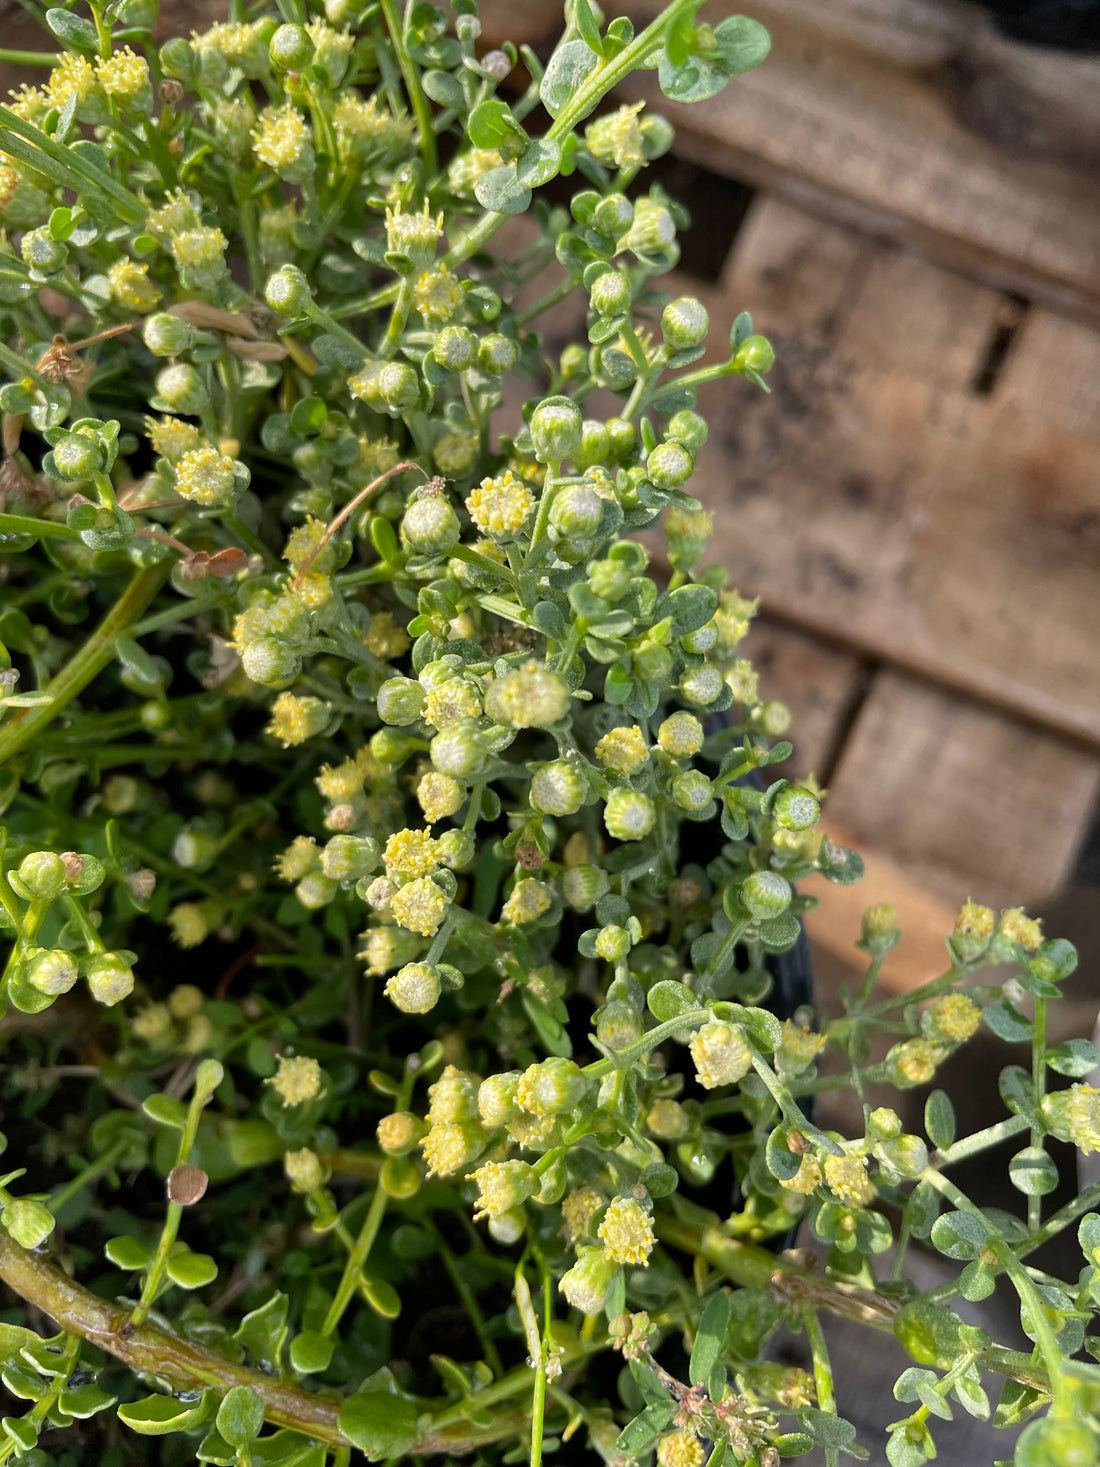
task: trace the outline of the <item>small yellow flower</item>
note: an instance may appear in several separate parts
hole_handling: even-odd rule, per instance
[[[956,916],[954,927],[957,934],[976,939],[987,939],[992,936],[995,924],[995,915],[991,909],[968,899]]]
[[[331,712],[329,705],[314,697],[298,697],[285,691],[276,698],[271,710],[271,719],[265,731],[283,742],[284,747],[300,745],[321,731],[327,723]]]
[[[295,1191],[305,1195],[318,1190],[324,1184],[325,1172],[320,1160],[316,1153],[307,1147],[292,1151],[287,1151],[284,1155],[284,1170],[288,1180]]]
[[[1014,908],[1002,911],[997,927],[998,934],[1023,947],[1026,951],[1034,952],[1042,945],[1041,920],[1029,918],[1022,908]]]
[[[417,281],[412,294],[412,306],[429,322],[441,324],[450,321],[458,312],[464,298],[460,283],[450,270],[441,265],[438,269],[422,272]]]
[[[645,1266],[656,1241],[650,1216],[636,1199],[619,1197],[610,1203],[597,1230],[598,1237],[604,1242],[608,1256],[613,1262]]]
[[[961,1043],[970,1038],[977,1030],[981,1017],[981,1009],[968,996],[953,992],[938,999],[928,1011],[928,1022],[933,1034],[952,1043]]]
[[[406,929],[426,937],[434,935],[443,921],[448,905],[445,893],[426,876],[411,881],[396,892],[392,901],[392,914],[396,921]]]
[[[816,1033],[806,1025],[798,1025],[788,1018],[783,1025],[783,1036],[780,1053],[787,1059],[801,1065],[809,1064],[824,1047],[827,1041],[824,1035]]]
[[[281,176],[295,182],[298,174],[308,172],[313,160],[313,153],[309,127],[302,115],[289,105],[263,110],[253,131],[253,151],[259,161]]]
[[[592,1187],[583,1187],[572,1191],[564,1198],[561,1204],[563,1223],[562,1231],[569,1246],[574,1246],[578,1240],[586,1236],[593,1216],[604,1206],[604,1197]]]
[[[658,1444],[657,1460],[661,1467],[701,1467],[706,1456],[702,1445],[694,1434],[684,1429],[663,1437]]]
[[[314,1099],[320,1094],[322,1077],[319,1063],[315,1058],[304,1056],[277,1056],[278,1068],[276,1074],[264,1082],[271,1084],[282,1100],[284,1108]]]
[[[407,1154],[419,1141],[425,1133],[424,1123],[413,1112],[399,1111],[383,1117],[376,1126],[376,1136],[382,1151],[391,1156],[401,1156]]]
[[[673,714],[662,722],[658,730],[658,743],[665,752],[677,758],[691,757],[701,750],[704,739],[704,731],[701,721],[688,711],[680,711]]]
[[[825,1157],[823,1165],[824,1181],[840,1202],[853,1207],[864,1206],[876,1197],[876,1189],[867,1176],[868,1161],[866,1157],[847,1155],[839,1157],[830,1155]]]
[[[760,702],[757,672],[747,660],[742,659],[735,662],[725,673],[725,681],[732,690],[735,700],[743,704],[756,704]]]
[[[544,883],[532,878],[527,878],[518,882],[502,908],[501,919],[508,924],[517,925],[534,921],[550,908],[551,902],[551,891]]]
[[[96,75],[100,84],[109,96],[124,104],[137,104],[145,101],[152,102],[152,86],[148,63],[128,46],[124,46],[107,58],[96,63]]]
[[[739,1027],[717,1022],[710,1022],[694,1034],[690,1042],[690,1050],[700,1084],[707,1089],[739,1082],[752,1069],[752,1051]]]
[[[780,1183],[782,1187],[792,1192],[809,1196],[822,1184],[822,1171],[818,1161],[810,1154],[803,1156],[798,1172],[791,1178]]]
[[[136,1037],[147,1043],[153,1042],[165,1036],[171,1029],[171,1018],[167,1005],[160,1003],[153,1003],[138,1011],[131,1020],[131,1027]]]
[[[174,463],[190,452],[199,449],[203,444],[203,435],[196,425],[175,417],[156,419],[147,416],[145,420],[147,435],[155,453]]]
[[[639,772],[648,759],[648,749],[638,725],[629,728],[619,727],[611,730],[600,739],[595,747],[595,755],[604,766],[627,776],[632,776]]]
[[[481,703],[474,689],[460,678],[450,678],[430,690],[425,701],[423,718],[437,729],[443,729],[449,727],[465,718],[475,718],[481,715]]]
[[[446,1175],[456,1172],[473,1161],[485,1145],[485,1133],[478,1123],[469,1121],[458,1123],[433,1123],[420,1144],[430,1175]]]
[[[181,269],[201,269],[223,263],[228,241],[220,229],[213,226],[199,226],[180,233],[173,234],[170,239],[171,252],[176,266]]]
[[[751,619],[756,615],[759,605],[759,598],[748,600],[735,591],[720,592],[720,604],[714,615],[714,622],[718,631],[718,639],[715,645],[715,654],[722,657],[729,656],[748,632]]]
[[[371,653],[382,660],[392,660],[402,655],[411,645],[411,640],[404,628],[398,625],[390,612],[379,612],[374,615],[364,636],[364,644]]]
[[[172,236],[200,226],[201,220],[196,198],[180,187],[167,193],[164,204],[149,213],[146,220],[147,231],[167,247]]]
[[[490,1162],[480,1167],[470,1175],[480,1188],[474,1214],[475,1220],[487,1216],[498,1216],[523,1203],[537,1189],[538,1181],[530,1164],[517,1160],[501,1162]]]
[[[108,280],[113,300],[126,310],[144,314],[154,309],[162,297],[162,293],[153,281],[148,279],[149,264],[139,264],[123,256],[113,264],[108,272]]]
[[[645,104],[640,102],[630,105],[626,105],[590,124],[585,131],[586,147],[598,161],[614,168],[638,168],[645,162],[642,130],[638,122],[638,116]]]
[[[181,1020],[191,1018],[200,1012],[204,1001],[204,995],[201,989],[191,983],[177,986],[170,994],[167,1003],[168,1009],[173,1017]]]
[[[361,793],[364,780],[364,772],[358,761],[352,758],[335,767],[324,765],[315,780],[318,789],[324,798],[333,802],[347,802],[353,800]]]
[[[570,690],[564,680],[532,659],[491,684],[486,697],[486,713],[497,722],[519,728],[546,728],[560,721],[569,712]]]
[[[674,1099],[662,1098],[655,1101],[650,1108],[646,1117],[646,1125],[651,1134],[661,1139],[672,1140],[682,1138],[689,1130],[689,1121],[682,1105]]]
[[[481,531],[500,540],[510,538],[521,531],[534,507],[534,498],[525,484],[514,476],[509,469],[495,478],[485,478],[467,497],[466,506],[471,518]]]
[[[377,927],[369,930],[364,936],[364,947],[357,955],[367,963],[366,973],[373,976],[381,976],[414,959],[420,950],[419,940],[412,933],[402,928],[388,927]]]
[[[404,829],[389,837],[385,846],[384,859],[388,874],[409,877],[426,877],[439,865],[438,843],[427,830],[415,830]]]
[[[57,67],[51,72],[45,87],[45,92],[51,108],[63,109],[67,102],[75,95],[78,109],[92,99],[97,90],[97,79],[93,66],[83,57],[68,52],[59,59]]]
[[[937,1067],[944,1057],[945,1051],[930,1041],[918,1038],[902,1042],[891,1049],[887,1061],[896,1076],[896,1082],[908,1085],[919,1085],[928,1083],[933,1077]]]
[[[235,486],[235,460],[210,446],[205,446],[185,453],[176,465],[176,491],[186,498],[200,504],[210,506],[222,504],[231,497]]]
[[[1100,1150],[1100,1089],[1075,1083],[1067,1089],[1051,1092],[1044,1097],[1041,1103],[1042,1116],[1051,1130],[1059,1139],[1071,1142],[1085,1154]]]
[[[179,947],[187,949],[199,945],[207,936],[210,930],[204,913],[198,904],[185,902],[178,904],[169,911],[168,922],[174,940]]]
[[[417,785],[417,798],[426,819],[431,822],[454,815],[460,808],[465,798],[465,789],[459,781],[450,776],[431,770],[423,775]]]
[[[278,875],[286,882],[296,882],[310,872],[320,868],[320,854],[312,837],[299,835],[277,856],[273,865]]]

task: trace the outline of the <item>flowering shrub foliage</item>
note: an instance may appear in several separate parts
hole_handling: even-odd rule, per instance
[[[4,319],[0,794],[6,813],[0,894],[9,1171],[0,1181],[0,1275],[33,1310],[0,1322],[4,1386],[29,1406],[2,1419],[0,1461],[77,1461],[59,1428],[77,1421],[86,1461],[163,1462],[307,1464],[473,1452],[486,1464],[584,1448],[597,1460],[699,1467],[860,1450],[839,1406],[818,1312],[833,1309],[895,1333],[912,1355],[887,1453],[895,1467],[934,1456],[930,1418],[992,1414],[984,1384],[1005,1376],[997,1424],[1027,1426],[1015,1460],[1066,1466],[1096,1459],[1100,1374],[1080,1360],[1100,1262],[1096,1188],[1044,1219],[1056,1173],[1047,1138],[1100,1148],[1100,1094],[1080,1085],[1046,1094],[1047,1071],[1083,1079],[1099,1057],[1087,1044],[1047,1046],[1044,1014],[1075,958],[1020,910],[961,909],[943,974],[909,996],[871,1001],[879,967],[898,936],[892,908],[866,914],[867,980],[839,1020],[771,1012],[774,959],[797,944],[815,880],[856,881],[861,862],[822,833],[818,786],[766,775],[789,756],[786,709],[763,700],[740,645],[757,607],[703,560],[712,519],[688,490],[707,425],[695,409],[699,383],[729,377],[731,395],[763,389],[773,350],[743,314],[706,365],[707,310],[660,288],[687,216],[644,172],[672,143],[669,124],[639,105],[595,109],[632,70],[651,67],[669,98],[701,102],[767,53],[763,28],[741,16],[700,26],[695,0],[676,0],[643,31],[574,0],[552,57],[480,49],[476,6],[288,0],[280,15],[235,1],[229,21],[154,48],[148,0],[46,14],[65,51],[0,113],[0,311]],[[922,1086],[980,1025],[1033,1045],[1033,1068],[1004,1071],[1005,1121],[960,1141],[946,1095],[931,1093],[922,1137],[880,1105],[851,1139],[814,1126],[809,1097],[836,1084]],[[951,1164],[1014,1135],[1026,1142],[1010,1165],[1028,1215],[984,1212],[949,1179]],[[1016,1289],[1032,1355],[998,1346],[951,1307],[989,1295],[1000,1274]],[[1041,1243],[1079,1222],[1085,1270],[1065,1286],[1024,1262]],[[932,1298],[906,1282],[905,1252],[918,1239],[966,1266]],[[537,324],[579,292],[589,337],[544,360]],[[824,1274],[770,1252],[802,1219],[828,1252]],[[766,1357],[780,1325],[807,1332],[814,1377]],[[519,245],[493,239],[520,213],[531,222]],[[1008,963],[1016,977],[990,988],[975,975]],[[874,1259],[897,1244],[888,1279]]]

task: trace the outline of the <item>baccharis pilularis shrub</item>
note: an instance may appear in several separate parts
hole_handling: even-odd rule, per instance
[[[702,102],[768,50],[755,21],[698,24],[696,0],[677,0],[643,30],[572,0],[553,54],[484,49],[475,4],[287,0],[278,12],[236,0],[225,22],[153,46],[154,0],[48,11],[62,53],[4,107],[0,129],[2,696],[4,1119],[10,1168],[0,1180],[3,1386],[0,1462],[322,1464],[472,1454],[483,1464],[557,1459],[702,1467],[858,1450],[820,1320],[833,1310],[895,1335],[911,1355],[886,1453],[894,1467],[924,1463],[954,1410],[1019,1426],[1019,1467],[1079,1467],[1097,1459],[1100,1370],[1080,1357],[1100,1291],[1100,1188],[1051,1212],[1058,1146],[1100,1147],[1100,1094],[1082,1083],[1098,1056],[1087,1044],[1047,1045],[1046,1011],[1075,958],[1022,912],[963,906],[940,975],[902,998],[874,991],[898,924],[887,906],[865,916],[866,981],[832,1021],[770,1009],[775,957],[794,947],[817,883],[857,880],[861,864],[819,827],[821,789],[765,773],[788,757],[786,709],[763,700],[741,646],[755,609],[704,556],[712,518],[689,491],[708,426],[696,411],[698,384],[728,377],[729,403],[764,386],[773,351],[744,315],[706,360],[708,312],[695,297],[662,290],[687,215],[645,172],[673,141],[664,118],[607,96],[632,71],[651,68],[667,97]],[[834,1086],[921,1088],[981,1024],[1033,1051],[1002,1074],[1006,1118],[963,1140],[942,1090],[907,1124],[873,1092],[849,1138],[813,1124],[811,1096]],[[1020,1214],[984,1209],[953,1180],[955,1163],[1012,1138]],[[1003,1278],[1034,1350],[999,1344],[955,1311]],[[537,330],[571,296],[587,305],[587,336],[549,358]],[[1034,1251],[1067,1228],[1080,1229],[1081,1270],[1062,1282],[1033,1265]],[[960,1266],[930,1294],[910,1282],[906,1252],[923,1244]],[[812,1375],[767,1355],[780,1327],[806,1332]],[[824,1248],[823,1271],[780,1251],[800,1221]]]

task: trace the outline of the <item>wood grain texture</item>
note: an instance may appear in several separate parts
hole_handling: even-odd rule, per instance
[[[1093,624],[1100,553],[1100,456],[1096,443],[1054,424],[1021,386],[986,398],[971,391],[998,323],[999,297],[890,245],[872,244],[827,225],[816,248],[817,226],[786,204],[758,198],[740,234],[721,286],[706,297],[716,319],[728,319],[748,305],[775,339],[778,356],[767,397],[738,382],[714,383],[701,393],[701,409],[714,425],[692,487],[716,514],[714,551],[743,593],[759,594],[782,618],[1078,737],[1100,743],[1100,691]],[[1049,318],[1036,311],[1025,328],[1037,332]]]
[[[1036,903],[1058,890],[1065,882],[1100,788],[1100,757],[898,673],[886,672],[878,676],[847,742],[826,801],[827,815],[849,832],[857,849],[885,850],[926,891],[956,905],[967,895],[993,906]]]

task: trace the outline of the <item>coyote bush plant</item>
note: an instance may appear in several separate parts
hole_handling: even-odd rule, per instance
[[[896,1335],[911,1355],[886,1453],[894,1467],[923,1463],[956,1407],[981,1417],[1026,1425],[1015,1461],[1069,1467],[1097,1460],[1100,1370],[1079,1358],[1100,1292],[1100,1188],[1044,1216],[1057,1175],[1049,1140],[1100,1148],[1100,1094],[1081,1084],[1047,1093],[1048,1071],[1081,1080],[1099,1057],[1086,1043],[1048,1047],[1044,1015],[1075,957],[1022,912],[963,907],[940,975],[906,997],[875,997],[875,977],[898,935],[892,908],[866,913],[867,980],[832,1022],[770,1011],[774,959],[797,944],[814,879],[856,881],[860,860],[823,835],[817,787],[765,775],[789,756],[784,708],[762,700],[740,646],[756,607],[703,560],[711,518],[687,490],[708,427],[695,410],[698,384],[729,376],[731,394],[763,389],[773,350],[743,314],[706,366],[707,310],[660,288],[687,216],[644,172],[672,143],[669,124],[643,107],[599,105],[631,71],[653,68],[667,97],[700,103],[767,53],[762,27],[742,17],[698,25],[695,0],[676,0],[643,31],[575,0],[553,56],[480,49],[476,4],[286,0],[279,15],[235,0],[228,21],[154,47],[152,0],[45,13],[63,52],[2,110],[0,306],[3,316],[2,702],[4,1103],[10,1170],[0,1180],[0,1273],[18,1303],[0,1322],[3,1385],[27,1406],[2,1418],[0,1460],[309,1465],[471,1453],[483,1464],[548,1459],[773,1465],[814,1448],[865,1456],[843,1416],[819,1315],[830,1310]],[[1001,1077],[1008,1117],[961,1140],[945,1093],[930,1093],[920,1136],[881,1104],[848,1139],[812,1123],[812,1095],[835,1086],[923,1086],[981,1023],[1034,1053]],[[951,1180],[952,1165],[1012,1136],[1023,1216],[982,1209]],[[1000,1345],[954,1312],[1005,1275],[1033,1351]],[[575,294],[587,301],[587,337],[545,361],[536,326]],[[1078,1227],[1082,1271],[1063,1283],[1027,1262],[1043,1242]],[[905,1272],[915,1239],[961,1264],[953,1281],[922,1295]],[[779,1327],[806,1332],[813,1376],[767,1357]],[[823,1273],[779,1248],[801,1220],[828,1251]],[[668,565],[634,532],[661,525]],[[519,213],[527,234],[496,236]]]

